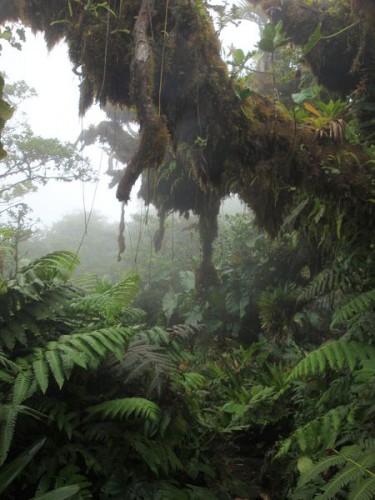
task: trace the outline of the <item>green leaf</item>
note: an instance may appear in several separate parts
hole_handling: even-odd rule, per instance
[[[264,38],[265,39],[261,39],[258,44],[259,49],[266,52],[272,52],[275,50],[275,46],[273,40],[268,39]]]
[[[306,56],[315,46],[321,39],[322,38],[321,31],[321,23],[319,23],[316,28],[315,30],[310,36],[307,43],[306,44],[303,48],[303,55]]]
[[[4,39],[8,41],[12,39],[12,34],[11,30],[7,29],[6,30],[0,33],[0,38]]]
[[[178,304],[179,294],[174,292],[171,290],[165,294],[162,301],[162,305],[163,311],[168,321],[170,319],[172,315]]]
[[[33,458],[40,449],[44,445],[46,438],[43,438],[38,442],[27,450],[22,454],[15,459],[4,469],[0,473],[0,494],[4,492],[4,491],[20,473],[24,468]]]
[[[142,398],[133,397],[131,398],[127,398],[108,401],[88,408],[87,412],[92,415],[98,414],[105,418],[108,417],[114,418],[118,417],[122,419],[126,419],[131,417],[140,418],[146,421],[156,422],[159,417],[160,409],[157,404],[149,400]]]
[[[315,99],[319,94],[319,87],[315,86],[312,86],[305,89],[298,93],[294,93],[290,95],[295,103],[300,105],[304,103],[306,101]]]
[[[64,500],[70,498],[80,491],[80,486],[78,485],[70,485],[68,486],[61,487],[46,493],[40,496],[35,497],[30,500]]]
[[[61,359],[58,353],[54,350],[48,350],[46,353],[46,358],[50,366],[53,375],[60,389],[61,389],[64,383],[65,378]]]
[[[48,366],[46,362],[43,358],[40,358],[33,362],[33,367],[36,378],[37,381],[43,394],[45,394],[48,387],[49,377],[48,378],[49,373]]]
[[[272,23],[268,23],[264,28],[262,35],[262,39],[265,39],[273,41],[276,35],[276,31],[275,27]]]
[[[304,474],[308,472],[313,466],[314,464],[312,460],[309,457],[305,456],[301,456],[303,457],[299,457],[297,461],[297,468],[300,473],[300,474]]]

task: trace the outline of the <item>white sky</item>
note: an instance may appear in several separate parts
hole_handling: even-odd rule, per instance
[[[41,34],[35,36],[28,31],[26,40],[21,51],[11,48],[7,42],[2,43],[3,48],[0,58],[0,70],[6,73],[8,81],[25,80],[28,85],[36,89],[38,97],[27,100],[21,106],[34,132],[45,137],[56,137],[62,140],[74,142],[83,128],[87,128],[92,123],[97,123],[105,117],[97,106],[92,107],[83,119],[78,118],[79,78],[72,72],[65,45],[61,42],[49,54]],[[100,212],[112,220],[119,220],[120,205],[115,196],[115,189],[108,189],[109,177],[102,174],[97,187],[93,184],[52,182],[27,197],[26,201],[34,211],[34,216],[41,219],[43,224],[49,224],[60,219],[64,214],[83,209],[83,191],[84,193],[86,211],[90,210],[92,203],[95,210]],[[257,29],[252,23],[242,22],[238,28],[230,26],[223,30],[222,37],[226,46],[231,44],[246,51],[251,50],[258,39]],[[91,158],[93,169],[104,174],[107,168],[107,159],[98,147],[85,148],[83,153]],[[136,196],[138,190],[136,186],[132,193],[132,198],[126,211],[129,214],[139,211],[142,203]]]

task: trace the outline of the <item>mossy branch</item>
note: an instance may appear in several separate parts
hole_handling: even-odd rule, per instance
[[[128,202],[132,188],[140,174],[147,168],[156,168],[162,164],[165,159],[169,140],[169,136],[164,118],[160,117],[152,98],[153,84],[154,57],[148,34],[148,30],[154,11],[154,0],[143,0],[133,30],[134,54],[131,66],[132,79],[131,88],[134,102],[137,108],[141,129],[141,137],[139,147],[126,170],[119,184],[116,196],[121,201]]]

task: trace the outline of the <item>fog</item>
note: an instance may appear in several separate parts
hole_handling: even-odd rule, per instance
[[[1,71],[5,73],[7,82],[11,83],[23,79],[28,85],[36,90],[38,95],[21,103],[16,114],[24,113],[34,133],[43,137],[55,137],[63,141],[75,142],[82,130],[105,119],[105,115],[97,105],[92,107],[82,119],[78,115],[79,87],[79,77],[73,73],[67,53],[67,46],[61,42],[48,53],[42,34],[33,34],[27,29],[26,42],[22,44],[22,50],[17,50],[4,43],[1,55]],[[99,212],[112,221],[119,221],[121,207],[115,196],[115,189],[108,189],[109,178],[106,174],[108,158],[98,145],[84,148],[83,155],[90,158],[93,168],[98,178],[97,182],[84,183],[79,181],[71,182],[49,181],[46,186],[39,187],[38,191],[27,195],[24,200],[32,208],[34,220],[39,220],[39,225],[49,225],[62,218],[65,214],[78,211],[87,213],[93,210]],[[258,37],[256,29],[252,23],[242,22],[239,27],[229,26],[222,31],[223,45],[232,45],[247,50],[251,50]],[[133,188],[131,200],[126,208],[126,217],[141,211],[143,201],[137,198],[139,183]]]

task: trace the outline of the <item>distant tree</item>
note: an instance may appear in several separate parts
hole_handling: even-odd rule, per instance
[[[8,153],[0,173],[0,201],[9,202],[21,197],[29,191],[36,190],[38,185],[44,185],[49,180],[59,180],[67,182],[78,179],[87,181],[93,178],[92,170],[88,159],[81,156],[76,150],[73,144],[68,142],[62,142],[55,138],[46,138],[35,135],[25,118],[25,113],[16,110],[23,100],[37,96],[36,92],[23,81],[4,86],[4,94],[7,100],[16,111],[3,133],[3,143]]]
[[[3,272],[12,272],[18,268],[18,246],[20,241],[31,235],[30,220],[23,220],[26,216],[30,219],[30,210],[23,198],[25,194],[37,190],[39,186],[44,185],[50,180],[59,180],[67,182],[78,179],[85,181],[93,180],[93,174],[89,160],[80,154],[72,143],[61,141],[55,138],[46,138],[36,135],[28,124],[24,113],[18,109],[22,101],[37,96],[36,91],[28,86],[25,81],[19,81],[12,84],[2,85],[1,89],[6,100],[1,102],[0,113],[1,125],[5,124],[5,119],[10,118],[1,136],[3,149],[0,154],[3,158],[0,169],[0,224],[12,229],[6,239],[12,258],[13,264],[3,266]],[[6,260],[9,264],[9,251]],[[23,229],[28,226],[27,232]],[[3,77],[0,82],[4,83]]]

